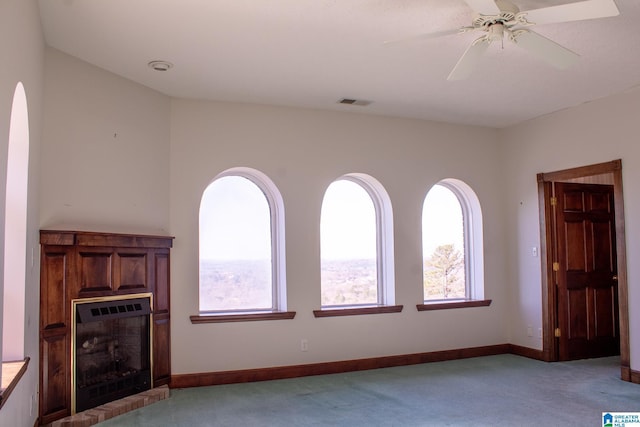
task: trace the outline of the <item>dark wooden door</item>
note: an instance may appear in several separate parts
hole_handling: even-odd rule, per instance
[[[557,264],[555,264],[557,288],[557,311],[559,343],[559,360],[568,360],[615,355],[619,353],[618,299],[617,278],[613,186],[607,185],[563,183],[555,183]]]

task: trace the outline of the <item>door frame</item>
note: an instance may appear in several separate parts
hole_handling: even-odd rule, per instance
[[[621,380],[631,381],[629,333],[628,292],[624,208],[622,178],[622,163],[621,158],[613,161],[557,171],[537,174],[540,225],[542,300],[543,344],[542,356],[545,361],[558,361],[558,345],[554,332],[558,322],[556,309],[557,299],[557,293],[554,285],[553,270],[554,255],[553,250],[553,215],[551,201],[552,183],[558,181],[564,181],[607,174],[612,174],[614,189],[614,206],[615,210],[619,311]]]

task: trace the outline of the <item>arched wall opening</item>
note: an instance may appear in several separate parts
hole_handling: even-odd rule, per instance
[[[6,192],[5,203],[4,276],[2,339],[2,361],[9,361],[23,360],[24,356],[25,303],[26,246],[27,234],[27,210],[29,147],[29,137],[28,112],[26,94],[22,83],[18,83],[15,89],[11,112],[7,158]]]

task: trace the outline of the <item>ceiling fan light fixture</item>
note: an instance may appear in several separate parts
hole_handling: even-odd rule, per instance
[[[447,80],[461,80],[467,78],[480,60],[482,55],[490,44],[497,41],[504,42],[505,32],[510,41],[557,69],[564,70],[576,62],[580,55],[529,29],[537,25],[596,19],[616,16],[620,13],[614,0],[583,0],[565,4],[522,11],[509,0],[464,0],[474,11],[471,26],[462,27],[457,31],[446,30],[420,35],[412,39],[428,39],[458,33],[477,31],[483,34],[476,38],[462,55],[447,78]]]
[[[503,38],[505,27],[502,23],[496,23],[489,26],[488,37],[491,42],[499,41],[503,40]]]

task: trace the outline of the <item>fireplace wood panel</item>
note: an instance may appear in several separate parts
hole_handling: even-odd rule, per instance
[[[40,344],[40,424],[46,424],[71,414],[71,324],[72,320],[71,301],[80,298],[109,297],[146,292],[153,294],[153,386],[169,384],[171,372],[170,361],[170,345],[169,254],[173,241],[173,237],[68,231],[42,230],[40,234],[41,252]]]
[[[42,329],[49,329],[55,326],[66,326],[66,322],[69,317],[66,304],[68,288],[70,280],[69,276],[74,268],[69,265],[73,262],[71,254],[72,250],[68,247],[52,246],[47,246],[42,249],[41,264],[42,273],[41,278],[41,292],[40,321]]]
[[[169,313],[154,315],[153,333],[154,335],[154,362],[153,369],[154,387],[161,385],[169,384],[171,376],[170,363],[170,352],[165,350],[170,348],[170,343],[169,341],[170,335],[169,331],[170,325]]]
[[[41,403],[40,411],[53,419],[64,417],[68,412],[70,405],[70,368],[69,364],[70,356],[69,352],[70,342],[68,334],[63,330],[47,331],[41,339],[41,357],[43,361],[41,368],[41,373],[42,383],[47,385],[47,388],[42,388],[40,393]]]
[[[112,268],[113,262],[113,257],[112,250],[108,248],[83,248],[78,252],[79,270],[81,280],[79,297],[84,297],[88,294],[94,295],[95,292],[107,292],[113,290]]]
[[[139,292],[143,291],[149,288],[149,282],[148,254],[146,251],[142,252],[138,250],[134,251],[117,250],[115,261],[116,281],[115,285],[117,290],[135,290]]]

